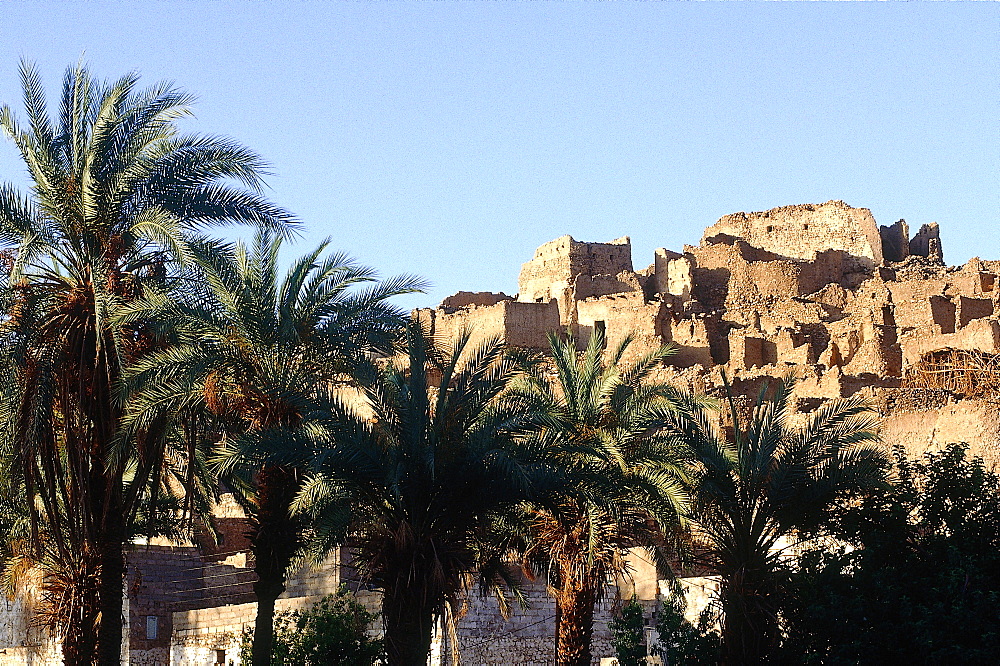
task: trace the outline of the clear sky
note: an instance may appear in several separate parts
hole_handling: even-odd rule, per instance
[[[0,0],[0,101],[21,106],[16,64],[21,57],[38,62],[49,90],[57,91],[64,68],[83,57],[101,79],[137,69],[148,83],[167,78],[200,96],[191,130],[233,136],[262,154],[272,165],[270,197],[302,218],[306,231],[294,249],[303,251],[324,237],[384,274],[417,273],[434,283],[429,294],[404,300],[405,305],[431,305],[459,289],[516,292],[518,269],[541,243],[567,233],[580,240],[603,241],[630,234],[636,268],[651,264],[654,248],[697,244],[703,228],[727,213],[838,199],[871,209],[880,224],[940,222],[946,261],[960,264],[971,256],[999,259],[1000,155],[1000,3],[429,3],[239,2],[33,2]],[[24,183],[22,170],[9,144],[0,146],[0,179]]]

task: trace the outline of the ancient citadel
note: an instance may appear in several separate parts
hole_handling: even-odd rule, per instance
[[[883,438],[915,454],[948,442],[968,441],[976,452],[996,462],[1000,448],[1000,424],[993,401],[1000,392],[1000,324],[997,299],[1000,262],[974,259],[961,267],[946,267],[937,225],[923,225],[912,237],[905,221],[878,228],[869,210],[833,201],[725,216],[706,230],[698,246],[684,246],[682,253],[659,248],[647,268],[635,271],[628,237],[605,243],[584,243],[565,235],[540,247],[521,270],[518,295],[461,292],[444,300],[439,307],[414,313],[432,333],[450,339],[461,327],[472,327],[475,337],[501,335],[509,345],[545,350],[548,332],[570,330],[583,346],[600,329],[612,346],[630,331],[638,336],[635,353],[669,341],[678,349],[660,372],[694,390],[719,393],[724,369],[740,395],[754,394],[764,380],[797,374],[797,409],[806,413],[832,398],[862,393],[874,403],[884,416]],[[127,593],[128,664],[186,666],[233,662],[243,627],[252,624],[256,610],[239,514],[222,512],[214,520],[227,539],[214,547],[168,546],[141,547],[130,554]],[[531,607],[504,621],[492,601],[474,598],[458,626],[458,646],[464,664],[551,664],[554,614],[543,585],[528,585]],[[353,575],[349,552],[338,551],[319,569],[305,569],[291,578],[277,610],[301,608],[346,582],[372,610],[378,607],[378,597]],[[58,664],[58,645],[29,627],[30,608],[19,598],[0,609],[0,664]],[[637,560],[635,575],[620,596],[638,595],[651,613],[658,587],[654,568]],[[594,638],[595,661],[611,653],[608,625],[613,594],[598,609]],[[686,579],[695,606],[712,592],[710,579]],[[443,663],[444,645],[437,641],[431,661]]]
[[[569,330],[583,346],[595,331],[603,331],[610,345],[631,331],[639,337],[636,351],[666,342],[678,348],[663,372],[694,390],[719,393],[724,369],[741,395],[755,394],[762,381],[795,373],[800,379],[796,392],[799,411],[810,411],[826,400],[862,392],[885,416],[883,436],[887,444],[904,444],[913,454],[947,442],[966,441],[983,456],[995,459],[1000,443],[1000,427],[992,401],[1000,371],[994,365],[1000,349],[997,292],[1000,261],[972,260],[962,267],[945,266],[938,224],[925,224],[911,237],[905,220],[879,227],[868,209],[850,207],[841,200],[727,215],[705,230],[699,246],[684,246],[682,253],[658,248],[649,267],[635,270],[628,236],[606,243],[579,242],[566,235],[541,246],[520,271],[518,295],[461,292],[444,300],[438,308],[417,310],[417,315],[432,333],[448,338],[464,325],[480,336],[501,335],[509,345],[545,349],[548,331]]]

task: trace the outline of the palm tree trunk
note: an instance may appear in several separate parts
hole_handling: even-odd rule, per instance
[[[97,664],[98,646],[98,627],[100,602],[98,581],[99,571],[99,562],[97,557],[87,555],[89,549],[83,548],[84,553],[79,560],[79,568],[72,572],[68,572],[64,581],[74,589],[63,588],[52,591],[59,595],[74,599],[74,609],[64,627],[64,634],[61,649],[65,666],[93,666]]]
[[[72,621],[67,628],[67,634],[64,638],[61,649],[63,658],[64,666],[92,666],[97,663],[96,657],[97,651],[97,635],[94,624],[96,613],[91,610],[85,609],[83,614],[90,616],[76,621]]]
[[[776,614],[771,606],[771,595],[767,594],[767,587],[763,581],[750,581],[743,577],[724,582],[721,597],[723,612],[722,641],[723,662],[728,666],[754,666],[767,663],[772,650],[777,646],[779,634]]]
[[[560,633],[561,617],[561,607],[557,599],[556,601],[555,614],[555,634],[554,655],[558,654],[559,639]]]
[[[273,642],[274,636],[273,627],[274,611],[276,601],[285,588],[283,575],[279,578],[271,577],[268,581],[261,577],[258,571],[258,580],[254,585],[254,591],[257,598],[257,614],[255,620],[252,648],[252,658],[253,666],[270,666],[273,649]]]
[[[98,654],[100,666],[120,666],[121,662],[124,625],[123,608],[124,580],[126,568],[124,553],[124,512],[117,506],[108,511],[108,525],[100,551],[100,568],[99,591],[101,618],[98,639]]]
[[[299,486],[296,470],[277,466],[265,466],[257,475],[257,498],[258,510],[251,536],[257,579],[254,585],[254,591],[257,598],[257,610],[252,647],[252,666],[270,666],[273,648],[273,625],[275,602],[285,588],[286,572],[299,545],[300,525],[290,514],[290,507]]]
[[[100,607],[101,617],[98,640],[98,653],[100,666],[120,666],[121,663],[124,625],[123,610],[123,587],[125,571],[125,564],[121,544],[109,544],[102,556],[100,591]]]
[[[388,666],[426,666],[431,644],[434,615],[432,606],[420,593],[409,586],[400,585],[393,589],[386,589],[383,597],[382,608]]]
[[[557,616],[558,620],[557,633],[558,640],[557,649],[557,665],[562,666],[589,666],[591,662],[591,644],[593,629],[594,609],[597,597],[595,585],[589,581],[580,581],[571,576],[563,578],[563,585],[557,597]]]

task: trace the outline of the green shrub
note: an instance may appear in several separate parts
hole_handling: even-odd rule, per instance
[[[721,637],[719,632],[709,629],[713,619],[710,606],[704,610],[696,627],[685,618],[687,604],[683,590],[675,583],[669,595],[661,600],[661,607],[657,618],[656,629],[659,635],[657,651],[665,664],[676,665],[709,665],[719,663],[721,656]]]
[[[326,596],[305,611],[286,611],[276,615],[274,621],[274,641],[272,666],[324,666],[335,663],[341,666],[371,666],[382,654],[382,641],[368,636],[367,629],[378,616],[368,612],[345,587],[341,586],[337,593]],[[240,652],[241,661],[245,665],[252,664],[251,651],[253,631],[251,627],[244,630]]]
[[[963,664],[995,664],[1000,653],[1000,477],[983,460],[968,455],[967,445],[954,444],[914,460],[901,449],[894,450],[896,483],[886,491],[862,503],[848,502],[833,517],[828,531],[842,543],[833,548],[823,542],[805,551],[789,571],[783,611],[784,642],[776,663],[837,665],[862,663]]]
[[[645,666],[646,647],[644,640],[644,632],[643,609],[634,596],[631,600],[623,606],[619,616],[614,618],[610,624],[610,628],[612,632],[612,640],[619,666]]]

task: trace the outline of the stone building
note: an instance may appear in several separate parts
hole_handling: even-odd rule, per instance
[[[699,245],[656,250],[648,267],[635,270],[628,236],[606,243],[584,243],[565,235],[541,246],[521,268],[518,295],[461,292],[445,299],[439,307],[414,310],[414,316],[433,334],[446,340],[468,327],[476,340],[499,335],[511,346],[545,350],[549,332],[571,332],[582,347],[599,330],[612,345],[630,332],[637,336],[634,354],[667,342],[677,349],[660,370],[661,376],[693,390],[719,394],[724,370],[739,394],[755,394],[761,385],[793,373],[800,378],[795,394],[799,413],[809,412],[830,399],[862,393],[881,411],[885,444],[901,444],[913,455],[952,442],[970,442],[974,452],[992,461],[1000,461],[1000,422],[995,407],[1000,385],[1000,310],[998,282],[1000,262],[973,259],[959,268],[944,265],[939,226],[925,223],[912,238],[905,220],[879,228],[869,210],[835,201],[728,215],[706,229]],[[245,554],[163,546],[138,549],[130,556],[128,654],[132,664],[190,666],[234,662],[240,633],[255,615]],[[530,608],[504,621],[493,601],[473,597],[458,626],[458,645],[464,664],[550,664],[553,652],[554,610],[542,586],[529,584]],[[0,607],[0,664],[50,664],[59,662],[51,642],[27,629],[25,599]],[[373,609],[378,596],[352,577],[347,554],[337,552],[324,566],[296,574],[277,608],[301,608],[346,582]],[[635,573],[632,581],[618,581],[598,612],[594,649],[595,661],[611,654],[607,624],[617,588],[626,599],[634,592],[651,609],[659,586],[652,566],[634,557]],[[711,580],[691,579],[690,587],[702,602],[711,594]],[[239,550],[237,529],[230,525],[228,551]],[[434,657],[438,664],[448,660],[439,640]]]

